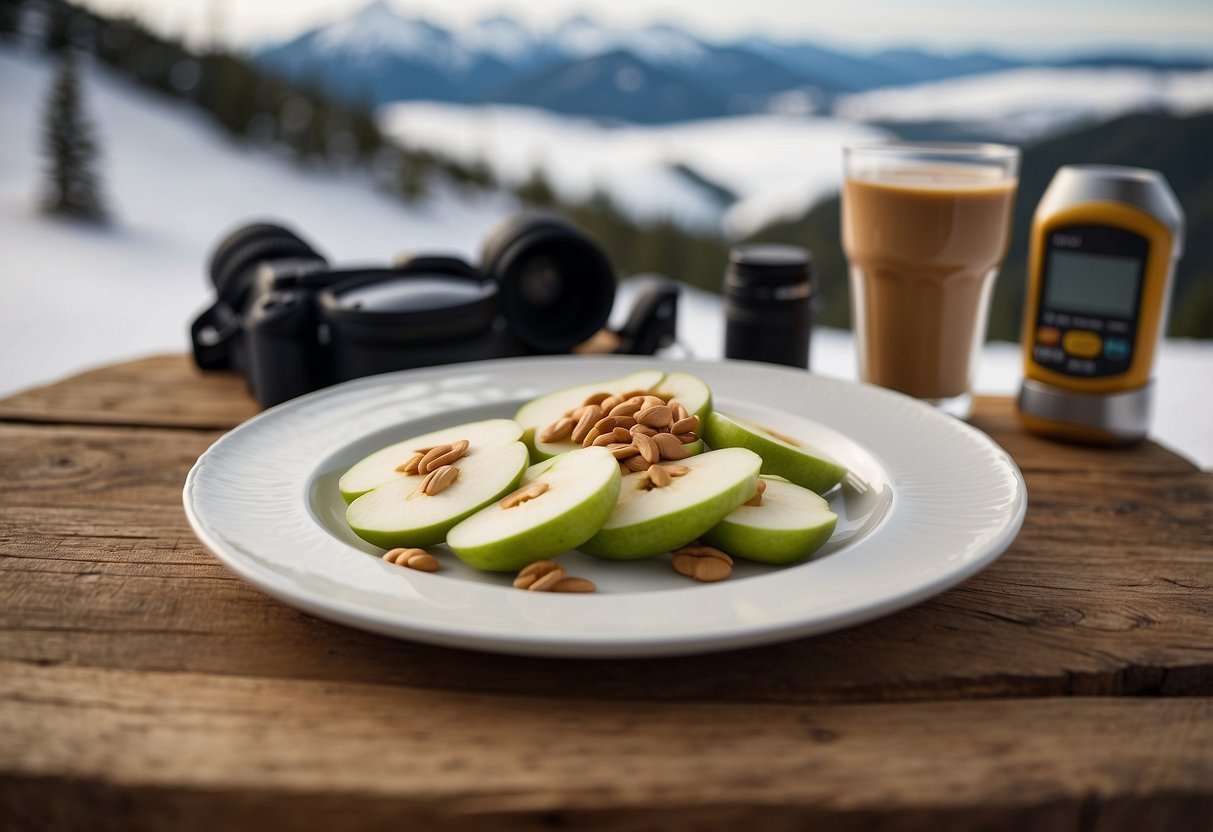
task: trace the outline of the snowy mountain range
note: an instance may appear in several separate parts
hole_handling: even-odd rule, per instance
[[[451,29],[398,11],[385,0],[376,0],[350,16],[315,29],[289,41],[258,49],[255,60],[294,79],[314,82],[334,93],[376,105],[405,100],[528,105],[562,113],[638,122],[658,123],[778,110],[825,111],[840,95],[893,86],[923,83],[1035,65],[1066,66],[1132,66],[1165,69],[1195,69],[1211,65],[1210,61],[1106,55],[1051,62],[1032,61],[982,52],[946,55],[911,49],[888,50],[871,54],[850,53],[803,42],[785,42],[755,35],[730,42],[709,42],[669,23],[630,28],[605,25],[581,15],[541,32],[504,15],[487,18],[463,29]]]

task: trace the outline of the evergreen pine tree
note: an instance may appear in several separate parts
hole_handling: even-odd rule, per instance
[[[76,64],[71,48],[62,51],[58,76],[51,87],[45,114],[43,138],[45,155],[49,164],[45,193],[42,206],[45,213],[101,222],[108,218],[95,169],[97,153],[92,126],[84,113]]]

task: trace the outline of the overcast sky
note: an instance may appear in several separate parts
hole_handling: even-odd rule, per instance
[[[631,25],[671,21],[711,39],[727,39],[756,32],[787,39],[805,39],[866,49],[894,45],[923,45],[953,51],[981,47],[1024,53],[1088,51],[1109,46],[1152,52],[1180,51],[1213,54],[1213,0],[888,0],[853,0],[822,2],[799,0],[686,0],[680,3],[648,0],[390,0],[398,10],[449,25],[461,25],[489,15],[506,13],[543,29],[572,14],[586,14],[604,22]],[[240,46],[282,39],[355,11],[368,0],[84,0],[85,4],[105,11],[135,13],[160,31],[201,43],[217,28],[226,42]]]

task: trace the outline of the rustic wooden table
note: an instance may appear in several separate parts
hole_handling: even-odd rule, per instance
[[[1020,537],[996,564],[954,590],[899,614],[836,634],[755,649],[679,659],[612,661],[518,659],[395,641],[321,621],[266,597],[229,574],[194,539],[183,515],[180,487],[192,462],[214,439],[256,410],[237,378],[196,374],[184,356],[165,356],[102,369],[0,401],[0,828],[227,829],[238,825],[409,830],[562,828],[639,829],[1121,830],[1213,828],[1213,478],[1154,444],[1112,452],[1037,441],[1016,429],[1009,399],[980,399],[974,421],[1013,455],[1027,479],[1031,505]]]

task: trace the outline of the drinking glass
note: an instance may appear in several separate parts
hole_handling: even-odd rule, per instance
[[[842,201],[842,239],[849,266],[854,326],[861,379],[923,399],[962,419],[970,413],[972,384],[985,332],[993,284],[1008,247],[1020,156],[1018,148],[997,144],[892,142],[845,147]]]

